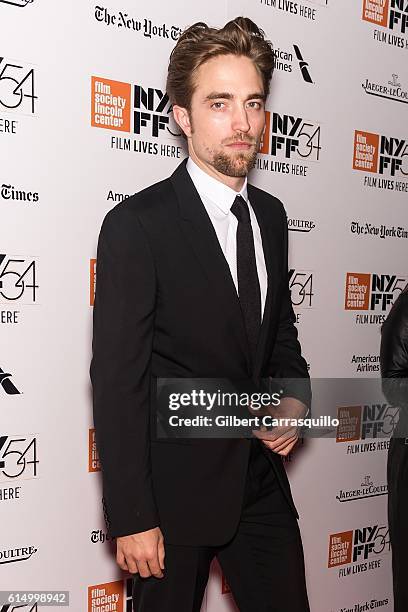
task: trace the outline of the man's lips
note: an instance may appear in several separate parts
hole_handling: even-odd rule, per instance
[[[253,143],[250,143],[242,141],[238,141],[238,142],[231,143],[227,145],[225,145],[234,149],[248,149],[252,147],[253,147]]]

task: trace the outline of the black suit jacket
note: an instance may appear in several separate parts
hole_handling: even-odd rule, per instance
[[[188,173],[185,159],[170,178],[155,184],[120,203],[107,213],[100,232],[97,254],[97,276],[93,326],[93,354],[90,371],[93,388],[93,403],[96,440],[102,467],[105,514],[111,536],[136,533],[159,525],[168,543],[192,545],[219,545],[231,538],[239,521],[250,447],[248,439],[156,439],[153,409],[156,377],[209,377],[239,379],[251,378],[256,383],[262,377],[272,376],[308,378],[307,366],[301,355],[288,286],[287,227],[285,212],[280,200],[249,184],[248,193],[260,227],[268,278],[268,290],[255,362],[251,372],[245,328],[236,289],[211,221]],[[270,451],[270,460],[290,504],[296,514],[281,457]],[[309,403],[310,387],[299,386],[299,400]]]

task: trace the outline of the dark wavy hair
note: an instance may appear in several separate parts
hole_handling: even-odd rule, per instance
[[[198,22],[188,28],[182,33],[170,55],[166,87],[171,103],[176,104],[191,111],[191,101],[195,88],[194,76],[199,67],[212,58],[229,54],[246,57],[252,60],[262,78],[265,97],[269,92],[270,82],[274,67],[274,53],[272,43],[266,39],[263,31],[249,18],[237,17],[219,29],[209,27],[206,23]]]

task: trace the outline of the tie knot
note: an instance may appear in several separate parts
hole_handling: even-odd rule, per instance
[[[235,215],[239,222],[250,223],[250,218],[249,209],[247,204],[244,198],[239,194],[235,199],[233,204],[231,207],[231,212]]]

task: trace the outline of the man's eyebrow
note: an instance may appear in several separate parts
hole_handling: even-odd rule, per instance
[[[212,92],[205,97],[205,101],[206,101],[217,99],[233,99],[234,95],[228,92]],[[260,92],[256,92],[251,94],[247,96],[246,100],[255,99],[261,99],[264,101],[266,100],[266,96],[264,93]]]

